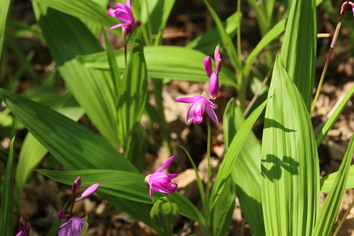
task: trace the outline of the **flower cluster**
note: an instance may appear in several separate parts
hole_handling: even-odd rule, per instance
[[[164,193],[171,193],[175,192],[175,191],[178,186],[178,184],[171,181],[174,179],[179,175],[177,174],[164,173],[160,171],[162,171],[168,168],[172,162],[175,156],[171,156],[170,158],[166,160],[162,166],[152,174],[146,176],[145,181],[149,186],[149,193],[150,197],[153,196],[155,190],[156,191]]]
[[[140,26],[141,22],[141,21],[135,19],[133,14],[130,0],[126,0],[126,5],[121,3],[117,3],[117,5],[115,9],[110,8],[107,14],[112,17],[116,17],[119,20],[123,22],[123,23],[118,24],[109,28],[110,29],[115,29],[121,27],[123,27],[123,31],[125,34],[129,34],[135,30],[136,28]]]
[[[218,119],[213,109],[215,106],[211,101],[204,96],[197,95],[192,97],[183,97],[175,99],[177,102],[188,103],[192,103],[192,104],[187,113],[186,118],[187,123],[191,121],[196,124],[200,124],[203,120],[204,111],[206,111],[210,118],[216,123],[218,123]],[[204,68],[209,78],[209,87],[210,97],[214,99],[218,95],[219,83],[218,76],[220,72],[221,68],[221,63],[222,61],[220,53],[220,47],[221,46],[217,45],[214,51],[214,56],[216,63],[216,69],[214,73],[212,70],[212,60],[209,56],[204,59]]]

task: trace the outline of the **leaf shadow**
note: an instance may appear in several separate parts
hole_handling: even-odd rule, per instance
[[[298,169],[299,167],[299,162],[296,161],[292,158],[288,156],[283,156],[283,158],[281,159],[274,155],[270,154],[266,155],[266,159],[261,161],[262,162],[261,167],[261,172],[262,176],[267,178],[271,181],[274,182],[274,180],[278,180],[282,177],[283,171],[287,171],[288,172],[292,175],[298,175],[299,173]],[[271,163],[273,164],[270,169],[267,169],[263,163]]]

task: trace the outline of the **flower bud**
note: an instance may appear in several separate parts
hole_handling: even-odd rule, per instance
[[[218,92],[219,88],[219,84],[218,77],[217,73],[214,72],[210,77],[209,87],[210,93],[210,97],[214,99],[217,97]]]
[[[204,68],[208,77],[210,77],[212,73],[212,61],[210,57],[205,57],[204,62]]]
[[[81,182],[81,178],[79,175],[78,178],[73,182],[72,187],[72,194],[75,196],[76,195],[79,188],[80,188]]]

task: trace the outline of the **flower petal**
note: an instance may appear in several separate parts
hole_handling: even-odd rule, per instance
[[[206,106],[206,111],[210,118],[217,124],[218,124],[218,119],[214,111],[210,106]]]
[[[174,158],[174,156],[171,156],[171,157],[167,159],[159,169],[155,171],[155,173],[157,172],[161,172],[163,170],[167,169],[170,165],[172,162]]]
[[[175,101],[183,103],[194,103],[196,101],[195,96],[193,97],[183,97],[175,99]]]
[[[93,194],[98,188],[100,184],[96,183],[97,184],[94,184],[89,187],[83,192],[79,198],[75,199],[75,202],[81,201],[82,200]]]

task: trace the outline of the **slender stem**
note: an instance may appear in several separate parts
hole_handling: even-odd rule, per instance
[[[338,21],[332,40],[329,51],[327,55],[326,61],[320,78],[319,84],[317,88],[316,94],[311,108],[310,117],[312,117],[313,112],[315,108],[319,95],[324,79],[325,75],[327,71],[330,59],[333,52],[333,49],[337,40],[338,36],[341,26],[342,21],[344,14],[345,7],[349,4],[350,5],[352,5],[352,3],[348,0],[342,4],[340,14]]]
[[[127,47],[128,39],[127,35],[123,32],[124,47],[124,51],[125,63],[125,67],[127,67]]]
[[[207,226],[210,227],[210,218],[209,213],[210,215],[210,208],[209,210],[210,204],[210,195],[211,169],[210,151],[211,145],[211,130],[210,119],[211,118],[207,117],[207,174],[206,185],[205,200],[205,204],[204,208],[206,223]]]
[[[334,236],[336,236],[341,228],[350,212],[354,205],[354,201],[352,201],[352,202],[349,206],[347,210],[341,220],[341,221],[335,231],[333,235]]]

